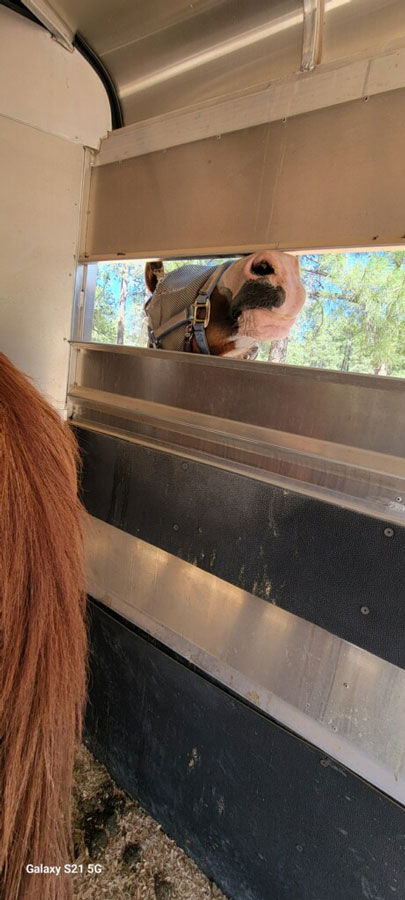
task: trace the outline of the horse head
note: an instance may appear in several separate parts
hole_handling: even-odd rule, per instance
[[[172,349],[189,349],[193,351],[238,358],[254,358],[257,352],[257,342],[278,340],[286,337],[305,301],[305,290],[300,277],[299,263],[296,257],[279,251],[263,250],[219,267],[187,266],[165,276],[162,261],[146,264],[145,277],[147,286],[156,298],[153,304],[148,300],[145,309],[150,322],[151,346]],[[178,331],[183,328],[181,339]],[[186,338],[183,346],[184,333]]]
[[[264,250],[238,260],[225,271],[219,280],[217,288],[219,293],[226,297],[233,321],[232,339],[236,350],[248,341],[269,341],[284,339],[288,334],[305,301],[305,289],[300,277],[299,263],[296,257],[279,251]]]

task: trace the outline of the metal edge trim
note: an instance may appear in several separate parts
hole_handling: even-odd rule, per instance
[[[364,97],[405,88],[405,49],[401,47],[373,57],[361,54],[354,59],[347,59],[321,65],[311,72],[301,72],[273,82],[270,86],[225,97],[216,102],[208,101],[198,105],[134,123],[114,132],[102,142],[95,164],[98,167],[197,141],[275,121],[358,100]],[[335,85],[339,82],[339,93]]]
[[[360,373],[343,373],[337,370],[327,370],[310,367],[301,367],[292,365],[258,362],[245,360],[241,361],[213,356],[208,360],[199,355],[172,351],[156,350],[140,347],[74,341],[70,341],[71,350],[79,351],[83,350],[122,355],[143,356],[154,358],[169,360],[186,365],[209,366],[233,368],[259,373],[266,377],[282,376],[299,377],[311,380],[357,385],[367,388],[404,392],[405,379],[388,376],[383,377]]]
[[[351,771],[401,805],[405,805],[405,786],[403,778],[403,749],[393,772],[387,760],[388,735],[379,734],[382,744],[382,759],[375,758],[361,748],[361,722],[354,730],[354,739],[350,740],[335,727],[331,730],[299,707],[299,684],[297,684],[297,705],[292,704],[276,693],[271,684],[259,684],[241,669],[211,652],[205,647],[190,640],[185,631],[203,635],[207,614],[190,595],[187,586],[190,578],[197,577],[204,590],[212,583],[214,594],[222,599],[237,600],[233,618],[229,617],[229,641],[237,641],[236,630],[241,619],[245,598],[263,632],[266,622],[263,618],[264,607],[269,618],[276,613],[288,625],[302,630],[302,647],[312,645],[311,635],[317,648],[325,641],[325,657],[335,660],[338,668],[346,651],[351,657],[356,672],[356,661],[377,668],[376,682],[379,686],[385,677],[386,684],[381,687],[382,695],[394,677],[405,680],[405,672],[361,649],[288,612],[263,601],[169,554],[90,516],[85,532],[87,549],[88,594],[121,616],[259,710]],[[165,590],[160,569],[170,564],[178,569],[178,583],[185,586],[181,595],[183,635],[170,625],[172,609],[164,598],[160,620],[137,605],[138,591],[128,600],[125,594],[125,576],[109,574],[109,584],[101,584],[99,566],[104,568],[104,578],[108,564],[108,546],[112,559],[119,545],[125,545],[128,562],[133,552],[146,567],[146,585],[153,584],[153,597]],[[327,695],[325,712],[336,688],[336,669],[326,683],[322,683]],[[320,688],[321,667],[312,684]],[[151,583],[149,570],[154,557],[156,562]],[[224,615],[223,604],[217,613]],[[400,733],[401,727],[400,720],[396,724]],[[284,639],[276,636],[279,645]],[[285,645],[288,660],[288,641]],[[297,679],[300,664],[297,660]],[[232,604],[225,612],[232,612]],[[361,696],[355,700],[361,705]]]
[[[269,473],[264,470],[255,468],[251,469],[248,465],[225,460],[220,457],[211,456],[202,452],[189,450],[167,442],[137,437],[133,433],[116,428],[96,425],[82,420],[70,419],[69,424],[73,427],[88,431],[122,439],[132,443],[192,461],[202,463],[213,467],[287,490],[297,494],[329,503],[334,506],[345,509],[380,520],[386,524],[404,525],[403,511],[380,509],[374,505],[371,501],[362,501],[316,485],[310,485],[285,476]]]
[[[69,386],[68,395],[72,402],[82,401],[92,408],[120,416],[124,419],[146,422],[161,427],[183,428],[184,433],[208,436],[212,440],[227,439],[247,448],[270,452],[284,451],[293,454],[299,459],[326,460],[330,463],[359,470],[383,474],[400,479],[405,477],[405,466],[402,458],[386,454],[380,451],[366,450],[360,447],[344,444],[255,424],[241,422],[234,419],[211,415],[180,407],[92,388]]]

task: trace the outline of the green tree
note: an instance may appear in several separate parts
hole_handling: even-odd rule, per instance
[[[115,343],[117,332],[117,313],[113,285],[113,278],[114,274],[109,264],[99,264],[98,268],[94,308],[92,334],[92,340],[107,343]]]
[[[307,301],[289,337],[285,362],[292,364],[375,374],[405,375],[405,255],[403,250],[371,253],[307,255],[302,258],[301,268],[307,291]],[[262,359],[265,352],[262,348]]]
[[[143,317],[144,292],[145,290],[143,273],[144,265],[143,261],[100,263],[98,267],[94,309],[92,340],[111,343],[140,344],[141,340]]]

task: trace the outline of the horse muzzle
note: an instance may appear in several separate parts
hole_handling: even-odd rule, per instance
[[[257,275],[256,277],[252,277],[245,281],[237,294],[231,301],[233,319],[237,319],[244,310],[251,309],[278,309],[285,303],[286,295],[284,288],[280,285],[275,286],[269,282],[265,276]]]

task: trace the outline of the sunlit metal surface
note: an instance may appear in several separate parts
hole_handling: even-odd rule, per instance
[[[278,0],[270,4],[264,0],[252,0],[242,3],[237,0],[199,0],[193,4],[185,0],[157,0],[148,4],[124,0],[118,6],[107,0],[50,0],[50,4],[73,31],[79,30],[102,59],[117,84],[124,110],[126,125],[174,110],[248,90],[291,75],[300,69],[304,27],[303,4],[300,0]],[[400,0],[325,0],[323,62],[354,57],[365,53],[376,54],[397,46],[405,36],[405,4]]]
[[[72,418],[76,426],[102,431],[178,453],[266,481],[395,523],[405,524],[405,390],[401,380],[219,359],[131,348],[75,343],[73,349],[69,394]]]
[[[302,71],[312,71],[316,65],[320,63],[321,59],[322,41],[322,28],[325,4],[323,0],[303,0],[304,20],[303,43],[302,61],[301,66]]]
[[[169,3],[159,0],[149,4],[127,0],[119,4],[119,13],[109,0],[83,3],[78,0],[52,0],[52,4],[68,22],[80,31],[100,56],[116,82],[123,107],[126,124],[246,88],[290,74],[300,68],[303,14],[300,0],[278,0],[270,5],[264,0],[251,0],[248,4],[235,0],[201,0],[195,3],[178,0]]]
[[[322,64],[328,64],[344,58],[350,59],[365,53],[375,56],[404,45],[405,35],[405,4],[400,0],[351,0],[351,2],[333,10],[325,16],[324,23],[322,58]]]
[[[154,637],[262,711],[399,802],[405,802],[405,779],[403,765],[405,741],[405,671],[400,669],[273,605],[233,586],[206,572],[97,519],[89,518],[86,525],[87,592]]]
[[[111,132],[101,143],[99,153],[95,156],[94,166],[100,166],[184,144],[190,143],[271,122],[275,122],[313,111],[372,96],[405,87],[405,49],[401,48],[375,57],[364,57],[339,65],[338,73],[333,65],[319,67],[310,78],[302,78],[302,71],[248,93],[218,100],[209,104],[203,103],[184,110],[171,112],[145,120]],[[315,30],[308,35],[308,42],[303,45],[303,65],[312,65],[316,58],[317,38]]]

